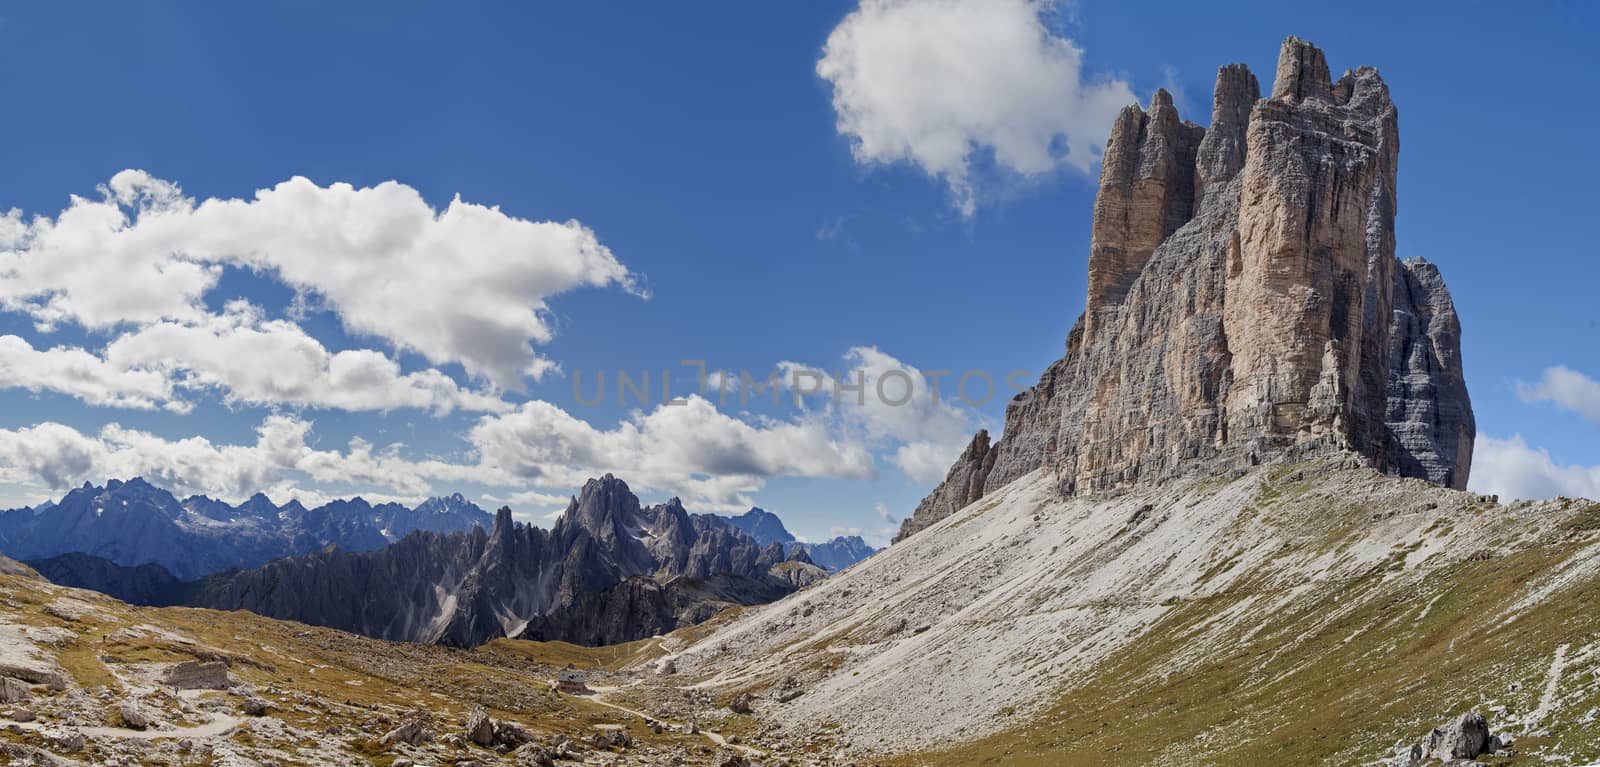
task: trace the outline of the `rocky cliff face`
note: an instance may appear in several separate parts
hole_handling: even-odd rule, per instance
[[[1460,360],[1458,320],[1438,269],[1421,261],[1401,263],[1395,256],[1396,175],[1399,144],[1397,111],[1377,70],[1366,66],[1332,80],[1322,51],[1293,36],[1283,42],[1271,94],[1261,99],[1257,79],[1241,64],[1219,70],[1209,130],[1181,121],[1169,95],[1158,90],[1148,110],[1131,105],[1117,117],[1105,154],[1094,214],[1085,312],[1067,337],[1067,354],[1008,406],[1004,438],[992,446],[981,432],[941,484],[902,526],[902,539],[1035,468],[1047,468],[1064,494],[1098,493],[1202,470],[1220,471],[1254,464],[1274,453],[1346,451],[1380,471],[1465,488],[1475,430]]]
[[[476,527],[466,534],[419,531],[382,550],[364,552],[333,549],[272,562],[260,568],[222,574],[208,579],[188,603],[218,609],[243,609],[267,616],[332,627],[385,639],[472,646],[500,636],[564,640],[584,644],[601,644],[641,638],[700,621],[726,606],[771,601],[811,582],[793,573],[780,544],[764,552],[757,542],[720,516],[688,514],[678,499],[645,508],[622,480],[608,475],[588,482],[550,531],[514,522],[508,508],[499,511],[489,532]]]

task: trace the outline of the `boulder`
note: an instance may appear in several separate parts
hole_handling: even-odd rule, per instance
[[[555,756],[551,749],[539,744],[527,743],[513,751],[512,758],[519,767],[555,767]]]
[[[495,742],[495,728],[494,723],[481,706],[475,706],[468,718],[463,736],[469,741],[484,747],[492,747]]]
[[[1482,714],[1474,711],[1465,713],[1451,722],[1432,731],[1426,739],[1424,750],[1426,757],[1448,761],[1454,759],[1470,759],[1486,752],[1490,736],[1487,721]]]
[[[227,664],[220,661],[186,661],[168,668],[162,675],[162,684],[181,690],[202,689],[228,689],[236,683],[229,674]]]
[[[391,745],[397,743],[404,743],[412,745],[416,745],[422,742],[424,729],[421,720],[413,719],[389,731],[380,739],[384,745]]]
[[[746,692],[735,696],[729,704],[729,709],[735,713],[746,715],[753,713],[753,697],[750,693]]]
[[[713,767],[751,767],[751,761],[741,753],[730,751],[721,751],[715,757],[712,763]]]
[[[151,724],[151,720],[137,701],[133,700],[124,700],[116,709],[125,727],[137,730],[146,730]]]
[[[44,737],[54,749],[63,752],[77,752],[83,750],[86,744],[86,737],[76,729],[53,729],[42,732]]]
[[[595,748],[603,750],[613,748],[625,749],[630,748],[635,744],[632,736],[624,729],[607,729],[596,733],[590,738],[590,742]]]
[[[1400,748],[1391,762],[1396,767],[1412,767],[1426,763],[1430,759],[1448,763],[1454,760],[1472,759],[1481,755],[1503,753],[1509,743],[1498,736],[1492,735],[1486,718],[1479,712],[1469,711],[1448,723],[1434,729],[1421,742]]]
[[[266,701],[260,698],[253,696],[246,696],[241,705],[241,709],[247,716],[264,716],[270,709],[270,704]]]
[[[501,720],[491,720],[493,724],[494,738],[496,743],[500,746],[511,749],[517,748],[529,743],[533,740],[533,735],[522,727],[512,722]]]
[[[0,677],[9,677],[32,684],[46,685],[51,690],[59,691],[67,689],[66,678],[56,669],[40,663],[23,664],[19,663],[0,663]]]
[[[0,677],[0,703],[9,704],[26,702],[31,699],[31,692],[28,684],[20,680],[9,677]]]

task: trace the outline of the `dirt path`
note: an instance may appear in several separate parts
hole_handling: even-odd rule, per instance
[[[165,730],[150,729],[144,730],[100,726],[90,727],[68,727],[56,725],[43,725],[37,722],[17,723],[8,723],[8,726],[15,726],[26,730],[37,731],[41,729],[61,729],[78,732],[90,738],[102,739],[117,738],[130,738],[151,740],[173,738],[205,738],[223,735],[238,726],[242,720],[238,717],[222,714],[214,714],[212,722],[191,727],[182,727]]]
[[[681,728],[687,731],[687,725],[668,721],[622,705],[608,701],[603,698],[604,693],[619,691],[621,687],[589,686],[595,694],[587,697],[592,701],[600,705],[627,713],[648,720],[654,720],[665,726]],[[766,753],[755,748],[739,744],[731,744],[722,735],[704,730],[698,730],[700,734],[720,746],[739,750],[749,756],[764,757]]]

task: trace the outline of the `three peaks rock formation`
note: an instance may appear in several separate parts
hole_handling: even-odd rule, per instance
[[[1107,145],[1093,216],[1086,309],[1068,335],[1065,354],[1007,408],[1003,440],[980,431],[941,484],[902,525],[902,539],[1036,468],[1047,468],[1068,495],[1102,492],[1204,469],[1220,470],[1257,464],[1272,453],[1346,451],[1380,471],[1461,489],[1467,484],[1475,426],[1462,371],[1459,322],[1439,270],[1428,262],[1395,258],[1396,173],[1399,144],[1397,111],[1376,68],[1361,67],[1333,81],[1321,49],[1292,36],[1282,45],[1271,95],[1262,99],[1256,77],[1242,64],[1223,66],[1218,74],[1210,129],[1181,120],[1169,94],[1158,89],[1148,110],[1130,105],[1119,114]]]

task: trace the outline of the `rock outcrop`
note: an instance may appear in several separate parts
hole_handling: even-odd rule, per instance
[[[185,661],[167,668],[162,675],[161,684],[180,690],[225,689],[232,687],[236,683],[229,673],[228,666],[223,661]]]
[[[992,448],[987,430],[980,429],[949,471],[945,480],[919,504],[913,515],[903,520],[894,541],[902,540],[976,500],[983,494],[987,477],[992,469],[998,451]]]
[[[1435,728],[1421,742],[1399,749],[1392,763],[1397,767],[1413,767],[1427,763],[1445,764],[1501,752],[1509,743],[1500,736],[1492,735],[1486,718],[1475,710],[1463,714],[1445,725]]]
[[[1204,470],[1219,471],[1256,464],[1273,454],[1345,451],[1383,472],[1465,488],[1475,427],[1462,372],[1459,322],[1438,269],[1423,262],[1395,258],[1396,179],[1399,139],[1397,111],[1377,70],[1366,66],[1332,80],[1321,50],[1293,36],[1283,42],[1271,95],[1261,99],[1257,79],[1241,64],[1219,70],[1209,130],[1181,120],[1168,94],[1158,90],[1147,110],[1131,105],[1118,116],[1106,149],[1094,212],[1085,312],[1067,337],[1066,354],[1008,406],[1003,439],[992,445],[980,431],[944,480],[902,525],[902,539],[1030,471],[1044,467],[1066,495],[1102,492]]]

